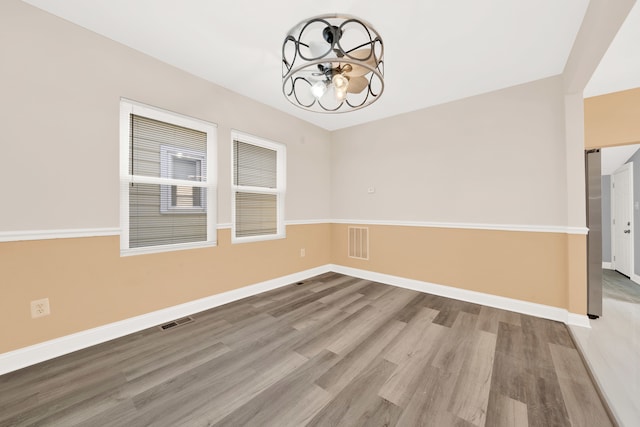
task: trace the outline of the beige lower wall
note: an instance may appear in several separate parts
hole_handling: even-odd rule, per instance
[[[218,230],[218,247],[136,256],[120,257],[118,236],[12,242],[0,243],[0,282],[2,286],[0,309],[6,327],[0,329],[0,353],[6,352],[135,316],[330,263],[330,224],[324,224],[287,226],[287,239],[231,245],[229,229]],[[35,319],[30,318],[30,301],[42,298],[50,298],[51,316]],[[300,257],[300,248],[305,248],[306,257]]]
[[[586,294],[577,283],[569,296],[567,283],[568,277],[568,235],[561,233],[504,231],[398,226],[386,226],[370,225],[369,260],[352,259],[347,256],[347,224],[331,224],[331,255],[333,264],[361,269],[470,290],[562,308],[575,308],[580,315],[586,313],[586,305],[579,303],[582,298],[586,301]],[[571,237],[579,247],[581,236]],[[568,297],[577,300],[569,305]]]
[[[586,314],[586,236],[560,233],[503,231],[381,225],[368,225],[370,236],[369,260],[360,260],[347,257],[347,224],[287,225],[287,239],[231,245],[229,229],[218,230],[218,247],[125,257],[120,257],[118,236],[27,241],[0,243],[0,281],[3,285],[3,296],[0,300],[0,311],[5,319],[11,319],[11,328],[0,328],[0,354],[103,325],[330,263],[562,308],[578,314]],[[30,301],[46,297],[50,299],[52,315],[37,319],[30,318]],[[305,248],[306,256],[300,257],[300,248]]]

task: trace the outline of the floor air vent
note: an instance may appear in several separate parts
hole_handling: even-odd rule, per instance
[[[165,330],[169,329],[189,323],[194,322],[193,318],[189,317],[183,317],[185,318],[178,319],[167,323],[160,326],[160,329]]]
[[[368,227],[353,227],[349,226],[348,229],[348,257],[369,260],[369,248]]]

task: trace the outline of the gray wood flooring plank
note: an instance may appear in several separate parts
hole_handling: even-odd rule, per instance
[[[380,358],[372,363],[346,387],[331,400],[306,426],[349,426],[355,424],[361,417],[367,413],[375,410],[378,405],[377,394],[378,390],[395,369],[397,365]]]
[[[209,405],[210,398],[206,395],[199,399],[199,396],[192,396],[187,405],[182,405],[170,416],[175,420],[174,424],[181,423],[196,425],[213,425],[221,420],[237,409],[249,402],[256,396],[277,382],[283,377],[289,375],[309,360],[295,352],[288,352],[278,356],[277,360],[272,359],[258,366],[253,376],[238,383],[217,396],[215,408]],[[200,400],[197,404],[193,404],[195,400]]]
[[[336,275],[332,277],[324,280],[323,281],[311,282],[305,285],[310,292],[317,292],[329,288],[334,288],[339,289],[343,286],[353,283],[361,279],[359,279],[348,276]]]
[[[520,401],[526,404],[528,400],[529,388],[529,384],[535,381],[535,377],[530,373],[528,373],[526,367],[521,360],[497,350],[494,354],[494,363],[492,373],[491,391],[494,391],[515,400]]]
[[[370,318],[374,308],[368,305],[353,314],[345,313],[338,316],[319,330],[316,334],[308,335],[295,349],[297,352],[310,358],[315,356],[324,350],[346,330],[348,331],[352,323],[357,323],[362,318]]]
[[[474,330],[469,347],[464,351],[465,357],[457,377],[452,398],[448,407],[449,412],[477,426],[484,426],[489,398],[491,383],[496,335],[484,331]]]
[[[417,293],[413,299],[404,307],[400,310],[398,312],[395,319],[403,322],[408,323],[421,309],[425,307],[424,304],[428,297],[426,294],[421,293]]]
[[[346,355],[334,366],[316,380],[316,384],[334,394],[341,390],[357,376],[367,366],[375,359],[390,342],[396,338],[401,331],[405,328],[406,324],[402,322],[395,321],[391,321],[372,331],[368,338]]]
[[[406,328],[399,335],[396,340],[387,347],[383,352],[383,357],[388,360],[399,365],[403,363],[414,355],[417,351],[421,351],[424,342],[429,342],[425,336],[427,332],[438,312],[431,309],[422,307],[419,311],[415,311],[413,316],[409,321]]]
[[[192,371],[197,369],[203,365],[211,366],[215,366],[215,359],[232,351],[221,343],[216,343],[198,352],[190,354],[174,360],[169,363],[163,364],[150,363],[145,373],[129,379],[125,385],[121,386],[120,398],[132,398],[140,395],[156,387],[166,384],[179,377]]]
[[[387,293],[393,291],[393,287],[381,283],[373,282],[369,282],[367,285],[359,290],[359,293],[363,294],[366,298],[372,301],[378,299]]]
[[[320,354],[262,392],[214,425],[219,426],[244,426],[289,425],[293,426],[305,424],[323,407],[332,399],[332,394],[313,383],[316,379],[337,363],[340,357],[328,351],[324,351]]]
[[[472,350],[474,343],[474,335],[476,331],[474,322],[478,317],[464,312],[458,312],[458,316],[456,316],[456,321],[451,326],[450,330],[444,332],[445,334],[437,353],[432,362],[433,366],[445,371],[458,373],[462,368],[468,355]],[[435,318],[434,324],[437,322]]]
[[[115,406],[105,411],[99,412],[91,417],[74,425],[77,427],[94,427],[98,426],[103,427],[109,427],[132,426],[141,425],[136,420],[138,412],[131,400],[126,400],[119,403]]]
[[[395,426],[397,423],[402,413],[402,408],[401,408],[382,398],[373,397],[374,401],[370,407],[358,419],[349,426],[360,427],[380,427]]]
[[[365,297],[364,294],[358,294],[364,296],[361,298],[356,299],[358,300],[353,301],[342,307],[342,310],[348,313],[352,314],[358,311],[366,306],[370,304],[371,300]]]
[[[65,411],[82,402],[109,391],[127,382],[123,375],[114,375],[106,374],[102,377],[96,377],[92,379],[86,379],[80,384],[73,384],[74,393],[56,394],[56,398],[46,400],[47,404],[38,405],[30,408],[8,419],[3,419],[0,425],[15,426],[27,426],[42,422],[48,418],[52,418],[61,411]]]
[[[364,294],[357,292],[371,282],[364,280],[358,280],[353,282],[346,282],[344,286],[340,289],[327,294],[318,300],[320,302],[324,304],[331,304],[336,302],[352,294],[357,293],[360,295]]]
[[[344,354],[352,349],[369,336],[371,332],[387,322],[391,321],[397,311],[408,303],[413,297],[415,292],[402,289],[398,289],[388,294],[384,301],[378,300],[373,302],[372,310],[367,311],[363,316],[350,324],[349,328],[344,330],[339,334],[335,338],[326,348],[335,353]]]
[[[276,307],[266,306],[266,313],[276,318],[295,310],[304,307],[313,302],[322,300],[323,296],[331,295],[336,292],[334,289],[328,288],[315,293],[311,292],[307,292],[299,297],[276,302]]]
[[[410,326],[417,326],[404,335],[414,332],[417,341],[433,343],[429,346],[419,345],[409,349],[406,347],[397,345],[384,355],[387,360],[391,359],[397,363],[397,368],[381,388],[379,394],[382,397],[399,406],[405,407],[418,386],[418,382],[422,380],[420,374],[438,352],[438,348],[444,340],[445,332],[445,327],[430,322],[432,314],[430,310],[423,310],[423,318],[417,318],[415,323]],[[399,354],[397,348],[404,348]]]
[[[478,314],[478,318],[477,329],[496,334],[498,333],[498,329],[500,318],[500,314],[501,310],[491,307],[483,306]]]
[[[486,426],[499,427],[528,427],[527,405],[522,402],[512,399],[495,391],[491,391],[486,419]]]
[[[563,324],[333,273],[328,273],[193,315],[195,321],[166,331],[151,328],[0,377],[0,425],[103,426],[188,426],[209,425],[250,426],[359,425],[438,426],[520,426],[609,425],[608,419],[588,375]]]
[[[246,379],[246,375],[253,375],[254,370],[279,358],[284,350],[279,351],[283,344],[300,337],[296,331],[283,335],[278,339],[264,343],[258,340],[253,343],[241,349],[228,352],[195,368],[174,377],[135,396],[134,401],[137,407],[142,407],[155,403],[161,405],[163,401],[171,401],[175,395],[201,393],[213,388],[219,393],[222,388]]]
[[[164,367],[176,364],[186,365],[191,355],[204,353],[205,357],[215,356],[231,350],[231,349],[222,343],[207,339],[201,340],[191,343],[182,343],[179,345],[175,345],[173,349],[169,349],[160,352],[160,354],[153,358],[147,357],[141,360],[137,360],[133,363],[128,364],[121,370],[129,382],[156,370],[160,367]]]
[[[320,309],[293,322],[292,327],[297,330],[301,331],[307,329],[313,329],[318,328],[328,323],[339,316],[341,312],[340,310],[334,307],[323,305]],[[343,312],[342,314],[346,317],[349,313]]]
[[[405,407],[396,426],[409,427],[418,426],[433,427],[450,426],[469,427],[473,425],[466,421],[458,418],[447,410],[452,395],[455,382],[456,374],[445,372],[431,366],[427,365],[424,370],[420,373],[420,381],[417,382],[417,387],[410,400]],[[442,325],[437,326],[444,328]]]

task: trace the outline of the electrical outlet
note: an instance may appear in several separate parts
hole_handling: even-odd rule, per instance
[[[32,318],[36,318],[46,316],[50,314],[50,307],[48,298],[43,299],[31,301],[31,314]]]
[[[305,248],[301,248],[300,251],[300,257],[305,257],[306,253]]]

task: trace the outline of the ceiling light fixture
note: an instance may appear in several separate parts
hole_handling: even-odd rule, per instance
[[[377,100],[383,92],[384,82],[383,42],[377,31],[368,23],[352,16],[331,14],[319,16],[303,21],[291,29],[284,40],[282,51],[283,77],[283,91],[286,98],[296,106],[311,111],[325,113],[340,113],[356,110],[369,105]]]

